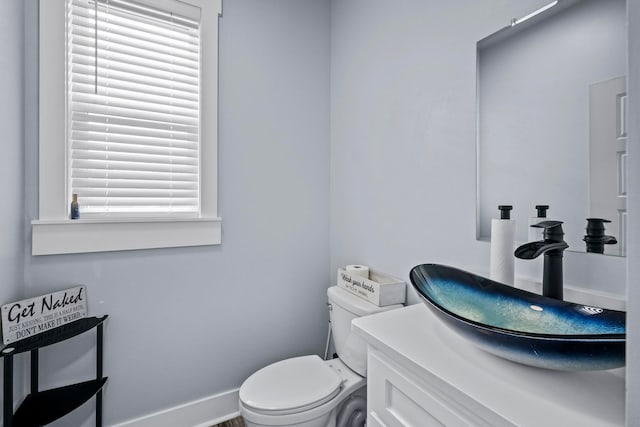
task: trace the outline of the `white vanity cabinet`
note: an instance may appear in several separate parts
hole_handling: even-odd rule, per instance
[[[373,420],[372,425],[392,427],[415,426],[429,427],[434,426],[476,426],[497,427],[514,425],[471,399],[459,390],[449,387],[436,377],[426,371],[421,375],[397,364],[378,350],[370,349],[368,356],[368,416]]]
[[[514,426],[624,426],[624,369],[596,372],[559,372],[530,367],[503,360],[481,350],[456,335],[430,313],[426,306],[420,304],[353,320],[352,330],[368,342],[367,385],[368,427],[484,426],[491,427]]]

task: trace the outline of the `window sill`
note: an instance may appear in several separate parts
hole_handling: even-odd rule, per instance
[[[82,253],[159,248],[213,245],[221,244],[221,218],[211,218],[177,219],[147,219],[105,220],[101,219],[57,220],[32,220],[32,256],[42,255]]]

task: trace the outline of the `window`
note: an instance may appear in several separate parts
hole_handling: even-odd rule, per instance
[[[199,9],[185,10],[183,16],[121,0],[68,0],[67,45],[67,115],[68,179],[70,194],[77,193],[84,216],[190,216],[199,215]]]
[[[217,29],[222,0],[49,0],[40,2],[40,146],[39,219],[33,222],[32,251],[33,255],[219,244],[222,224],[217,216]],[[80,220],[68,220],[72,194],[77,194],[81,211]]]

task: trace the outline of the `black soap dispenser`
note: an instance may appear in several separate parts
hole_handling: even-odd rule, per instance
[[[604,245],[609,244],[617,244],[617,239],[613,236],[605,235],[605,223],[610,223],[610,220],[599,218],[586,218],[587,222],[586,233],[583,239],[586,244],[586,251],[592,253],[604,253]]]

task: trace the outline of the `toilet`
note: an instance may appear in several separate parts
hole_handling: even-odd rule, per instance
[[[271,364],[259,370],[246,379],[240,388],[239,395],[240,412],[247,427],[279,426],[312,427],[363,427],[366,417],[366,343],[359,337],[351,333],[351,321],[355,318],[402,307],[401,304],[379,307],[364,300],[336,286],[327,289],[333,340],[338,358],[325,361],[315,355],[291,358]]]

